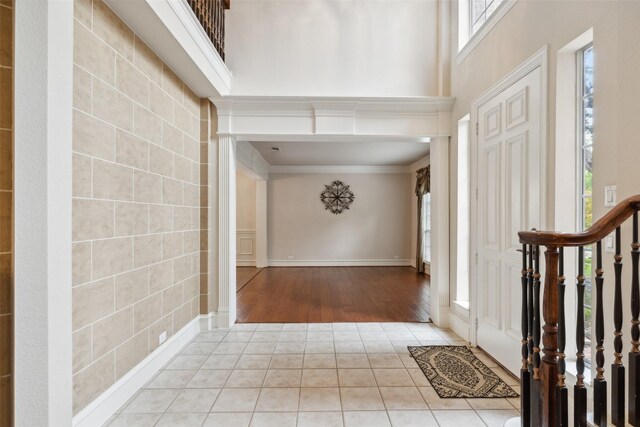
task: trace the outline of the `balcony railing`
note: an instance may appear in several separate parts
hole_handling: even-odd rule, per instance
[[[222,59],[226,59],[224,51],[225,47],[225,9],[229,9],[230,5],[230,0],[186,0]]]

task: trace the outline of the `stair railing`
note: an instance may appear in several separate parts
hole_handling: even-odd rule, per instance
[[[518,233],[522,247],[522,309],[521,426],[568,426],[568,390],[565,380],[566,369],[565,352],[566,340],[564,254],[564,247],[578,247],[578,272],[575,289],[577,302],[576,335],[576,383],[573,388],[574,426],[587,426],[587,388],[585,382],[585,330],[584,325],[585,265],[584,246],[596,244],[595,303],[596,376],[593,381],[593,425],[606,426],[608,421],[607,394],[607,377],[611,384],[611,422],[617,426],[631,425],[640,427],[640,243],[638,234],[638,212],[640,208],[640,194],[622,201],[586,231],[578,233],[545,232],[533,230]],[[608,377],[605,370],[603,294],[604,290],[603,251],[602,240],[615,231],[614,276],[613,280],[614,304],[613,310],[614,338],[613,359]],[[623,362],[623,317],[621,225],[632,217],[631,267],[632,271],[630,300],[631,318],[630,332],[631,342],[626,368]],[[544,247],[545,270],[542,303],[541,299],[540,247]],[[628,381],[629,396],[625,399],[625,381]]]
[[[222,59],[225,60],[225,9],[230,9],[230,0],[187,0],[188,5],[190,6],[196,17]]]

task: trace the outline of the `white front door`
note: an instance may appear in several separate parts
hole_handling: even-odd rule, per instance
[[[477,262],[476,271],[477,295],[477,343],[504,366],[514,372],[520,369],[521,311],[521,255],[517,250],[521,248],[517,232],[540,226],[541,194],[540,164],[541,160],[540,104],[541,68],[538,67],[494,97],[478,107],[476,117],[478,122],[477,149],[477,204],[476,231]]]

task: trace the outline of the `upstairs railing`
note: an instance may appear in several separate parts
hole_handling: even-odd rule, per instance
[[[584,325],[585,263],[584,246],[596,244],[595,299],[596,376],[593,382],[593,425],[607,426],[607,378],[611,384],[611,422],[617,426],[631,425],[640,427],[640,268],[640,246],[638,232],[638,212],[640,208],[640,194],[626,199],[586,231],[576,234],[534,231],[519,233],[522,250],[522,312],[521,425],[526,426],[567,426],[569,422],[568,405],[569,391],[565,382],[566,365],[565,354],[566,340],[564,254],[564,247],[578,247],[578,274],[575,288],[571,287],[571,292],[577,292],[576,353],[577,382],[573,388],[574,426],[587,426],[587,388],[585,384]],[[613,316],[614,333],[613,360],[609,373],[605,369],[603,292],[605,284],[603,261],[602,241],[615,230],[615,246],[613,287],[606,290],[614,293]],[[626,368],[623,362],[623,314],[621,225],[632,217],[631,262],[630,328],[631,345]],[[541,285],[540,246],[545,246],[545,272],[541,318]],[[625,399],[625,384],[627,380],[629,396]],[[628,376],[624,373],[628,367]]]
[[[230,8],[230,0],[186,0],[219,54],[224,61],[225,58],[225,10]]]

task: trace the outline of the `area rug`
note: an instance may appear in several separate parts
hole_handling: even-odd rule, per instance
[[[408,346],[409,351],[437,393],[442,398],[497,398],[518,397],[517,393],[480,360],[466,346]]]

